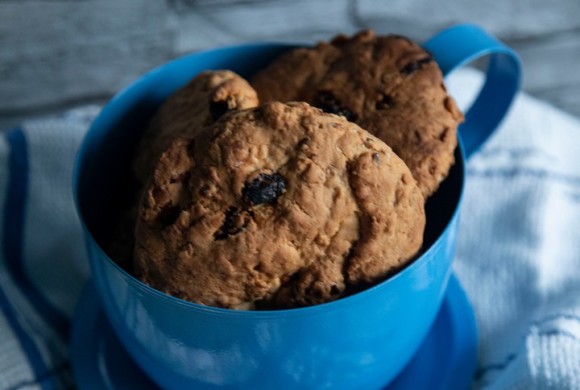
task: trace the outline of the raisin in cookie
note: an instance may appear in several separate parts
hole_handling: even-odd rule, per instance
[[[416,44],[403,37],[397,36],[377,37],[370,31],[364,31],[350,38],[340,36],[328,43],[321,43],[313,48],[299,48],[284,54],[253,78],[252,84],[257,91],[261,101],[288,101],[303,100],[328,112],[339,114],[358,124],[384,141],[406,162],[418,183],[425,197],[433,193],[445,177],[454,161],[454,150],[457,144],[456,130],[463,117],[452,98],[447,94],[439,67],[429,54]]]
[[[161,154],[169,145],[173,138],[180,136],[194,136],[205,127],[213,123],[227,111],[258,106],[258,99],[256,93],[247,81],[231,71],[221,70],[219,71],[206,71],[196,76],[187,84],[172,95],[161,107],[144,133],[137,151],[134,166],[137,177],[142,183],[146,182],[153,169],[154,164]]]
[[[141,280],[162,291],[181,298],[207,305],[239,309],[299,307],[330,301],[382,280],[412,260],[421,247],[425,222],[424,199],[407,166],[386,144],[355,124],[339,116],[325,113],[303,102],[285,104],[274,102],[256,108],[228,113],[194,139],[177,138],[161,156],[141,203],[137,222],[135,252],[135,273]]]

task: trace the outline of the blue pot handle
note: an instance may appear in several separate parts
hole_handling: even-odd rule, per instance
[[[486,140],[497,127],[504,117],[521,85],[521,63],[517,54],[511,49],[476,25],[466,24],[460,24],[444,30],[425,43],[423,47],[433,55],[445,76],[462,66],[484,56],[489,56],[485,83],[476,99],[465,115],[465,121],[459,128],[459,133],[464,147],[465,157],[469,158]]]

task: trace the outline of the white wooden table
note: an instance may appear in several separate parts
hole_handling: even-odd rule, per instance
[[[401,0],[169,0],[165,1],[137,0],[5,0],[0,3],[0,129],[11,127],[25,118],[60,112],[67,108],[90,102],[102,103],[118,90],[145,71],[178,55],[200,49],[239,42],[273,40],[298,41],[314,41],[328,38],[339,32],[351,33],[364,28],[373,28],[382,33],[399,33],[421,41],[450,24],[461,22],[477,23],[513,46],[521,54],[525,69],[524,90],[580,117],[580,0],[516,0],[512,1],[470,0],[461,1]]]

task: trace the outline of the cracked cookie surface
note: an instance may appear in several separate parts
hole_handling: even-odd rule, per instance
[[[141,183],[145,183],[148,179],[159,156],[169,145],[173,139],[179,136],[195,137],[203,128],[212,124],[228,111],[254,107],[258,105],[257,94],[247,81],[235,73],[227,70],[218,70],[202,72],[169,97],[154,116],[142,137],[135,155],[134,170]]]
[[[326,113],[305,103],[269,103],[257,108],[228,113],[193,139],[177,137],[160,157],[141,203],[137,222],[134,266],[136,275],[151,286],[174,296],[206,305],[238,309],[265,309],[299,307],[331,301],[383,280],[412,260],[421,247],[425,222],[424,199],[407,166],[385,143],[342,117]]]
[[[447,175],[454,162],[454,150],[457,144],[456,130],[463,117],[452,98],[447,94],[440,69],[429,53],[408,39],[400,36],[377,36],[371,31],[364,31],[350,38],[340,35],[329,43],[321,43],[312,48],[299,48],[283,54],[265,69],[254,76],[252,83],[261,101],[305,101],[326,111],[340,115],[358,124],[387,143],[408,165],[425,197],[431,195]]]
[[[134,183],[131,196],[132,202],[130,206],[125,206],[121,211],[111,240],[107,245],[107,250],[111,257],[124,268],[128,268],[132,261],[132,255],[134,243],[134,231],[138,200],[141,196],[144,187],[150,178],[156,163],[162,153],[176,137],[194,137],[206,127],[212,124],[228,111],[253,107],[259,105],[256,93],[248,82],[233,72],[226,70],[204,71],[194,77],[184,86],[171,95],[158,110],[145,130],[134,153],[132,179]]]

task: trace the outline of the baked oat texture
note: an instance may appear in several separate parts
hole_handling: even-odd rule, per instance
[[[265,309],[298,307],[331,301],[383,280],[412,260],[421,247],[425,220],[423,196],[408,168],[385,143],[342,117],[326,113],[303,102],[285,104],[274,102],[256,108],[228,113],[194,139],[178,138],[162,153],[139,209],[134,256],[135,273],[142,280],[157,289],[177,297],[206,305],[238,309]]]
[[[312,48],[298,48],[282,55],[253,78],[252,83],[261,101],[305,101],[326,111],[341,115],[355,122],[387,143],[408,165],[425,197],[431,195],[447,175],[454,162],[454,150],[457,144],[456,132],[458,124],[463,121],[463,116],[452,98],[447,94],[440,69],[429,53],[408,39],[400,36],[377,36],[371,31],[363,31],[352,37],[338,36],[329,43],[323,42]]]
[[[226,70],[202,72],[173,94],[169,98],[160,108],[144,133],[135,154],[134,169],[137,177],[141,183],[146,183],[158,158],[175,137],[182,136],[193,137],[205,127],[211,124],[227,111],[254,107],[258,105],[257,94],[247,81],[233,72]]]
[[[256,93],[246,80],[229,70],[203,71],[167,99],[159,109],[144,132],[134,153],[133,164],[133,176],[130,181],[135,183],[131,189],[133,199],[130,205],[126,205],[119,211],[119,219],[113,228],[114,232],[110,240],[107,244],[107,252],[119,264],[126,269],[131,265],[134,243],[134,232],[138,203],[143,191],[153,172],[154,166],[162,153],[176,136],[194,137],[206,127],[218,120],[221,115],[230,110],[241,109],[258,106],[258,101]]]

